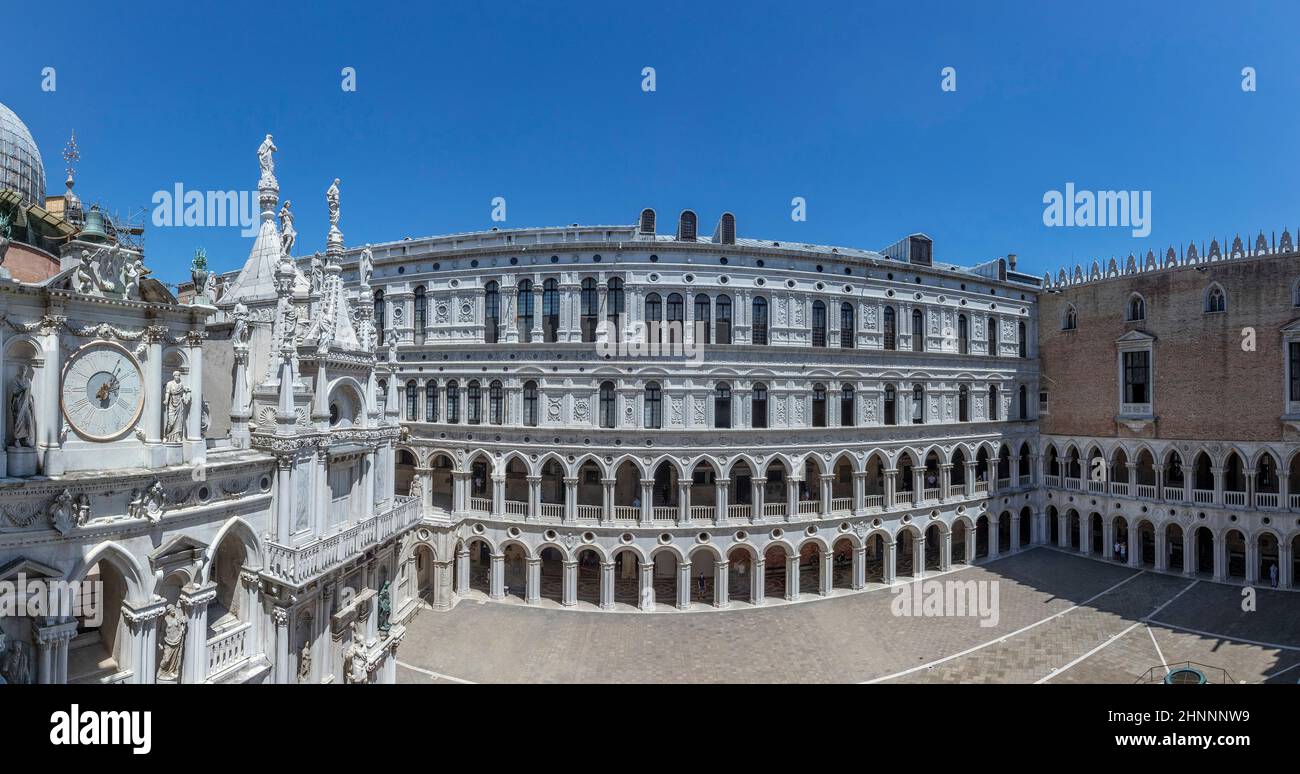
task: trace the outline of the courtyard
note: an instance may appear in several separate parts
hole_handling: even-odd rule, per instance
[[[997,584],[997,617],[894,615],[895,591],[875,583],[863,592],[840,591],[826,598],[805,594],[800,602],[771,601],[760,608],[736,603],[733,609],[640,613],[627,606],[613,612],[523,604],[516,596],[496,603],[473,595],[448,612],[421,611],[411,620],[399,656],[399,683],[732,682],[1130,683],[1188,661],[1205,667],[1213,680],[1295,683],[1300,675],[1300,594],[1256,587],[1255,611],[1242,612],[1242,587],[1141,570],[1039,547],[983,564],[900,584],[893,589],[936,580]]]

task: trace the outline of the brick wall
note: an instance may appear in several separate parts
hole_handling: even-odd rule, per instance
[[[1282,422],[1285,361],[1280,330],[1300,314],[1292,302],[1292,289],[1300,273],[1300,254],[1235,260],[1171,269],[1085,283],[1040,295],[1039,346],[1044,389],[1050,390],[1050,413],[1040,420],[1041,433],[1056,435],[1131,436],[1183,439],[1283,440]],[[1154,335],[1154,426],[1135,432],[1114,420],[1120,409],[1116,340],[1133,329]],[[1228,296],[1225,314],[1204,314],[1204,295],[1211,282],[1219,282]],[[1125,323],[1127,301],[1134,291],[1142,294],[1146,302],[1146,321]],[[1060,330],[1067,304],[1074,304],[1078,319],[1076,331]],[[1243,328],[1255,329],[1255,351],[1242,351]]]

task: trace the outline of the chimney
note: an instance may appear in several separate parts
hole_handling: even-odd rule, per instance
[[[1008,254],[1007,257],[1008,266],[1011,271],[1016,271],[1017,259],[1016,254]]]

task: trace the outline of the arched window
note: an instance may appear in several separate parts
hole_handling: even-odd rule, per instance
[[[715,388],[714,407],[714,428],[730,428],[732,424],[732,402],[730,385],[725,382],[717,384]]]
[[[912,352],[923,352],[925,349],[925,328],[924,315],[922,311],[918,309],[913,309],[911,317],[911,328]]]
[[[667,297],[666,308],[667,335],[669,343],[681,343],[682,339],[684,326],[684,300],[682,294],[672,293]]]
[[[559,313],[560,305],[558,286],[558,280],[551,278],[544,281],[543,286],[543,324],[544,342],[558,342]]]
[[[854,307],[851,303],[843,302],[840,308],[840,348],[855,348],[855,334],[856,328]]]
[[[708,295],[702,293],[696,295],[694,301],[694,312],[695,342],[703,344],[711,344],[711,302]]]
[[[896,314],[893,306],[885,306],[883,314],[883,348],[886,350],[896,350]]]
[[[468,424],[481,424],[481,390],[479,382],[475,380],[469,383],[467,393]]]
[[[625,298],[622,279],[615,277],[608,280],[607,287],[606,309],[609,332],[611,341],[617,341],[622,323],[622,317],[625,312]]]
[[[534,317],[534,305],[533,282],[527,278],[518,282],[517,291],[517,323],[519,330],[519,337],[522,342],[531,342]]]
[[[1145,320],[1145,302],[1141,295],[1135,293],[1130,296],[1126,309],[1126,321],[1140,321]]]
[[[503,424],[504,416],[504,395],[502,383],[499,381],[494,381],[490,384],[489,391],[489,423],[498,425]]]
[[[599,301],[596,279],[588,277],[582,280],[580,293],[581,305],[581,334],[583,342],[596,342],[596,332],[599,310]]]
[[[959,354],[969,354],[969,324],[966,315],[962,314],[958,316],[958,329],[957,333],[958,339],[958,350]]]
[[[958,420],[961,422],[969,422],[969,388],[965,385],[961,385],[959,389],[958,412]]]
[[[897,425],[896,398],[896,392],[893,385],[886,385],[884,392],[884,404],[883,419],[885,425]]]
[[[656,429],[662,427],[661,396],[660,385],[656,382],[651,382],[646,385],[644,392],[644,424],[646,428]]]
[[[1018,389],[1018,417],[1023,420],[1029,418],[1028,414],[1027,389],[1025,385],[1020,385]]]
[[[717,344],[731,345],[732,307],[731,299],[726,295],[719,295],[716,300],[716,336]]]
[[[1067,305],[1063,316],[1061,330],[1075,330],[1077,327],[1077,313],[1074,305]]]
[[[1026,325],[1024,321],[1018,321],[1017,331],[1018,337],[1018,356],[1021,358],[1027,358],[1027,344]]]
[[[755,428],[768,428],[768,394],[765,384],[760,383],[753,386],[752,395],[751,418],[751,426]]]
[[[523,398],[524,424],[527,426],[538,426],[538,390],[536,382],[530,380],[525,383],[523,387]]]
[[[991,356],[998,356],[1000,353],[998,334],[998,321],[995,315],[990,315],[987,319],[986,333],[987,353]]]
[[[406,410],[406,421],[418,421],[417,404],[417,383],[413,380],[409,380],[405,386]]]
[[[459,399],[459,387],[458,382],[453,380],[448,382],[446,388],[447,416],[447,422],[455,424],[460,422]]]
[[[855,425],[855,391],[853,385],[846,384],[841,387],[840,406],[840,425],[848,427]]]
[[[826,407],[826,388],[824,384],[818,383],[813,385],[812,420],[812,427],[826,427],[827,420]]]
[[[489,281],[485,287],[485,343],[497,343],[499,339],[500,315],[500,299],[499,284],[495,281]]]
[[[812,345],[815,347],[826,347],[826,328],[827,324],[826,313],[826,307],[823,301],[818,300],[813,303],[812,314]]]
[[[423,343],[425,336],[425,332],[427,325],[427,301],[426,290],[424,286],[417,286],[414,291],[414,339],[416,343]]]
[[[923,385],[914,385],[912,396],[912,424],[920,424],[925,422],[925,393]]]
[[[988,393],[988,416],[989,420],[995,421],[999,419],[999,402],[998,389],[996,385],[990,385]]]
[[[436,380],[429,380],[425,386],[425,421],[430,422],[438,422],[437,384]]]
[[[385,343],[386,309],[386,304],[383,290],[379,290],[374,292],[374,320],[377,344],[382,347]]]
[[[768,341],[768,326],[767,301],[761,296],[754,299],[752,305],[752,340],[754,345],[766,345]]]
[[[645,314],[646,334],[648,342],[658,342],[662,340],[662,303],[661,298],[658,294],[652,293],[645,299]]]
[[[615,384],[609,380],[601,384],[599,393],[600,407],[600,426],[606,428],[612,428],[616,426],[616,419],[617,413]]]
[[[1205,313],[1217,313],[1226,312],[1226,296],[1221,286],[1216,283],[1207,288],[1205,299]]]

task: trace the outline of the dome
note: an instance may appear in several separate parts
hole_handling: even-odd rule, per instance
[[[29,204],[44,204],[46,184],[43,164],[39,150],[25,124],[7,107],[0,102],[0,189],[14,190]]]

